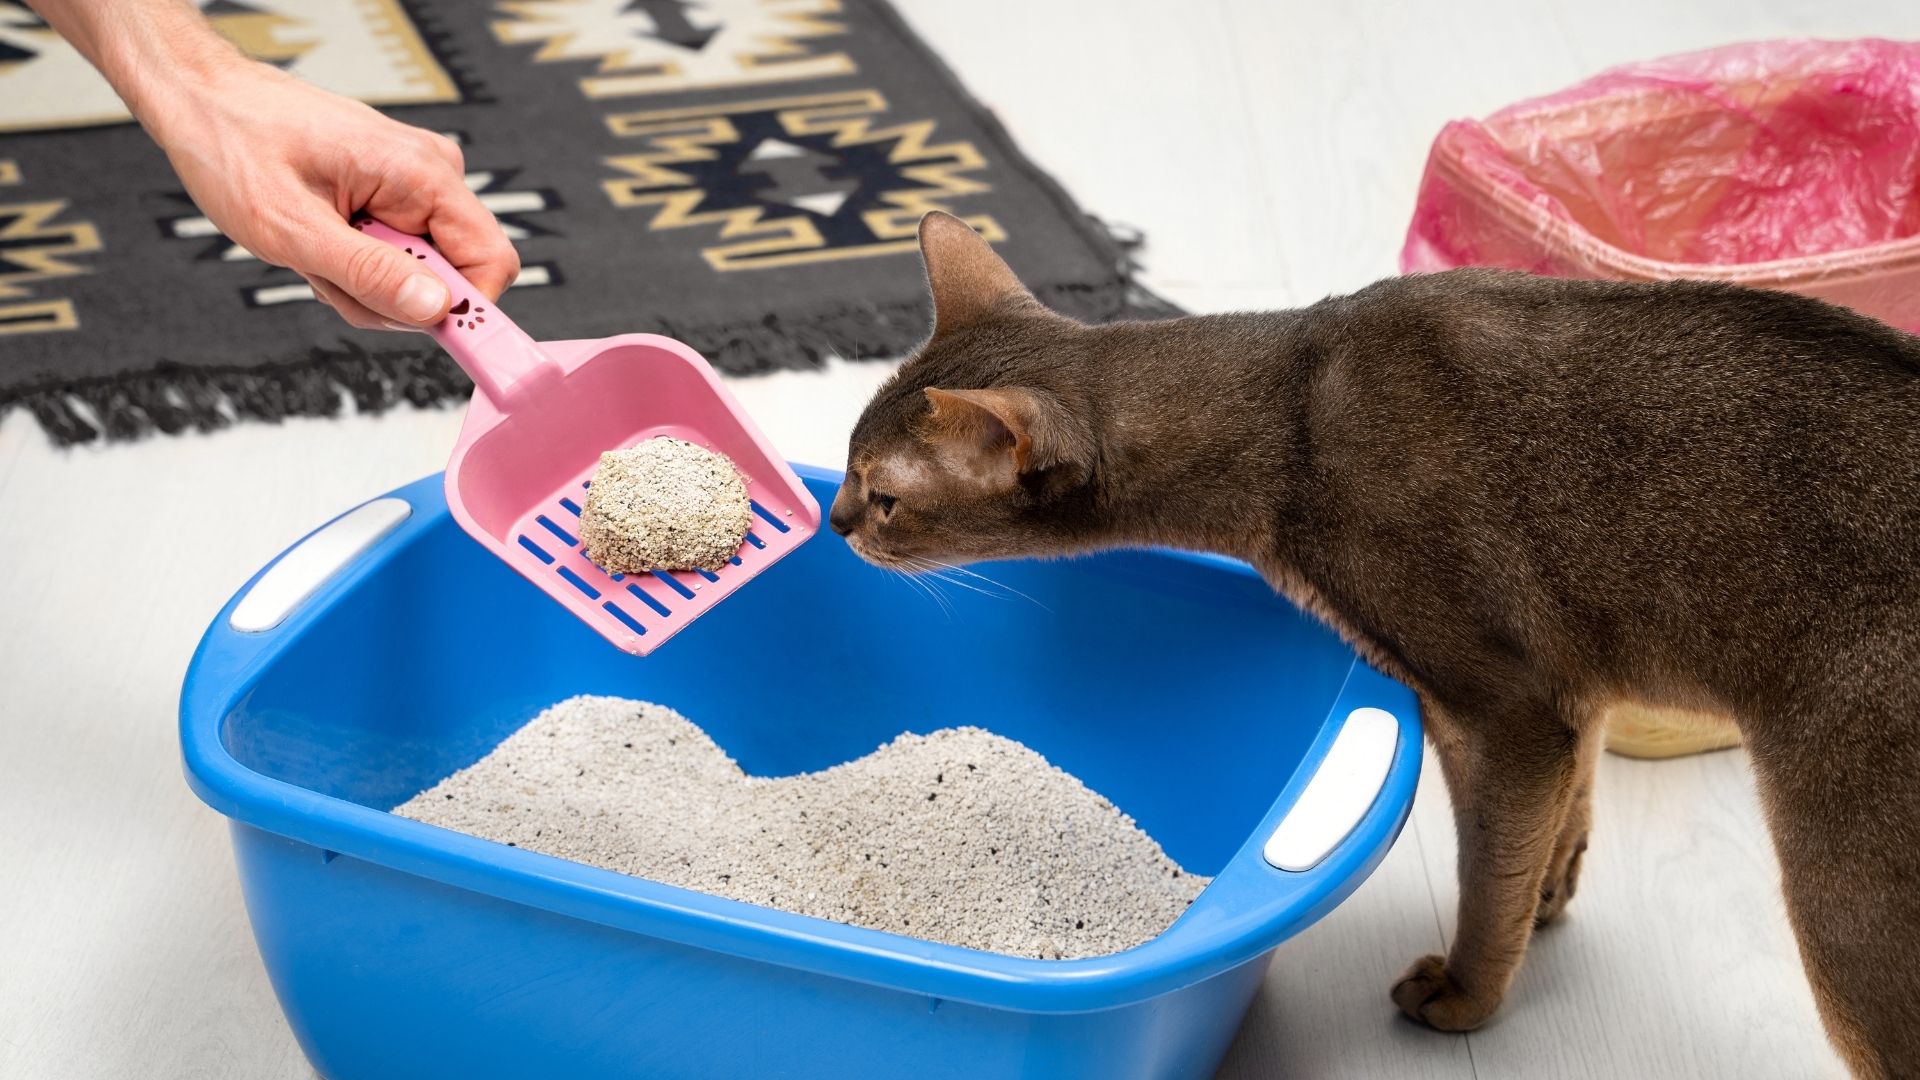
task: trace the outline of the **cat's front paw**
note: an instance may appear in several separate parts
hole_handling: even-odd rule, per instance
[[[1471,1031],[1483,1025],[1499,1005],[1498,997],[1489,1000],[1470,994],[1448,974],[1443,956],[1429,955],[1415,962],[1394,986],[1391,993],[1393,1001],[1407,1016],[1437,1030],[1451,1032]]]

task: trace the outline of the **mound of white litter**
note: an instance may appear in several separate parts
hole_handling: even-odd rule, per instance
[[[904,735],[864,757],[820,772],[779,778],[750,778],[695,725],[662,705],[587,695],[553,705],[486,756],[394,810],[404,817],[624,873],[780,909],[977,949],[1047,959],[1109,954],[1150,940],[1176,920],[1209,881],[1183,872],[1126,814],[1030,749],[978,728],[945,729],[926,736]]]

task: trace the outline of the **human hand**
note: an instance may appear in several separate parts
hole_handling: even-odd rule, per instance
[[[484,294],[495,299],[519,272],[519,258],[495,219],[465,186],[462,152],[449,138],[389,119],[365,105],[318,89],[276,69],[235,56],[202,79],[179,81],[154,94],[140,111],[142,122],[161,145],[196,204],[226,236],[268,263],[293,269],[310,283],[318,297],[358,328],[417,330],[441,320],[451,303],[447,286],[408,255],[351,227],[349,218],[362,211],[401,231],[431,235],[437,249]]]

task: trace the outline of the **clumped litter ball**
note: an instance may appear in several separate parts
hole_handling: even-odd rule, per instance
[[[590,560],[612,573],[634,574],[660,570],[719,570],[736,554],[750,527],[752,512],[746,486],[732,462],[724,455],[680,439],[662,436],[619,450],[603,453],[591,481],[581,514],[581,541]]]

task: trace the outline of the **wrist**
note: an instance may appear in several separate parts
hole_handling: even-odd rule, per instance
[[[200,107],[195,98],[209,86],[255,64],[216,32],[193,4],[182,2],[105,4],[50,2],[41,4],[49,21],[99,69],[138,120],[158,137],[159,131],[177,125],[179,114],[191,114]]]
[[[119,91],[132,113],[161,148],[171,151],[179,138],[201,126],[220,105],[247,99],[250,84],[279,73],[250,59],[222,39],[216,39],[217,48],[204,45],[168,50],[161,59],[143,62],[138,70],[145,76],[133,79],[134,85]]]

